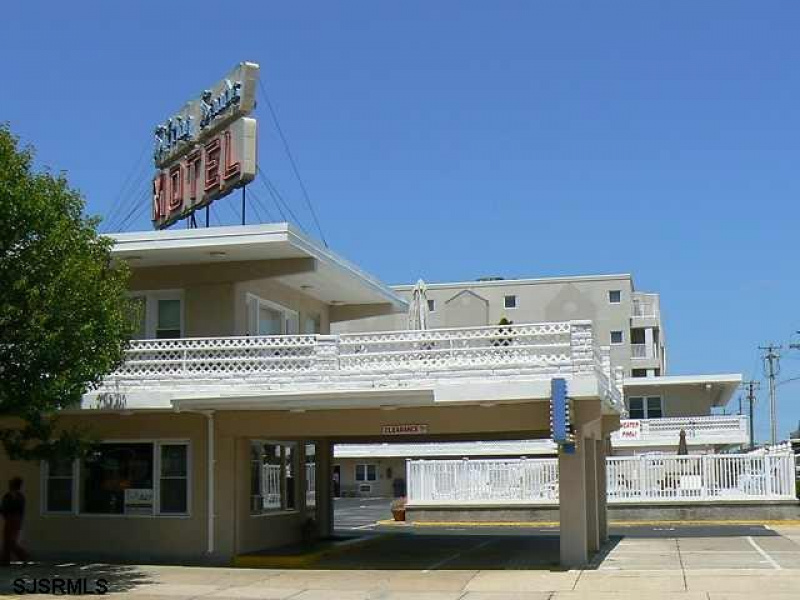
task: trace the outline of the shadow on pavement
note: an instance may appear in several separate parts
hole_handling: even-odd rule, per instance
[[[344,553],[324,558],[314,564],[313,569],[400,570],[542,570],[563,571],[559,563],[559,539],[557,535],[520,536],[476,535],[461,536],[457,535],[417,535],[398,533],[385,535],[360,546],[355,546]],[[615,545],[615,541],[608,544],[607,553]]]
[[[128,592],[141,585],[154,583],[151,577],[137,567],[125,565],[60,563],[37,563],[25,565],[17,563],[9,566],[0,567],[0,595],[41,593],[49,595],[76,595],[76,590],[91,595],[101,592],[104,588],[109,593]]]

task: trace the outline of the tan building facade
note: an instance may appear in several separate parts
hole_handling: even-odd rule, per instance
[[[62,425],[84,427],[98,440],[85,458],[38,464],[14,462],[0,456],[0,471],[23,475],[31,508],[26,521],[26,543],[38,557],[228,562],[235,556],[332,533],[335,444],[387,442],[402,433],[404,441],[435,442],[549,438],[552,378],[564,379],[572,402],[576,452],[560,454],[563,492],[562,563],[568,566],[585,564],[605,538],[604,451],[622,413],[622,370],[614,368],[608,348],[597,339],[591,321],[571,320],[504,327],[465,327],[436,332],[329,334],[330,325],[341,320],[407,312],[407,303],[396,292],[285,224],[276,225],[143,232],[116,236],[114,256],[132,267],[131,295],[139,308],[133,316],[139,333],[127,350],[125,363],[98,388],[87,393],[80,408],[62,413]],[[396,466],[387,462],[374,472],[377,485],[393,480]],[[365,465],[360,471],[369,482],[371,468]]]

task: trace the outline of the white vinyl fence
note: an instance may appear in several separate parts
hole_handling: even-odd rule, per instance
[[[729,454],[686,456],[657,455],[607,458],[607,496],[609,502],[640,503],[679,501],[778,500],[795,498],[794,455],[789,453],[759,455],[747,454]],[[517,459],[435,460],[407,460],[407,496],[409,504],[558,504],[558,462],[556,458],[536,459]]]

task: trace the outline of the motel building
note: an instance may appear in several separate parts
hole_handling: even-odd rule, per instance
[[[60,415],[64,425],[86,427],[100,440],[83,460],[44,463],[0,461],[0,472],[24,476],[30,508],[26,519],[25,542],[35,556],[218,562],[333,532],[333,447],[338,444],[480,442],[549,439],[552,379],[566,381],[575,451],[558,453],[561,561],[564,566],[584,565],[607,538],[605,492],[607,448],[623,414],[622,369],[614,367],[608,349],[589,320],[565,320],[497,326],[465,326],[442,329],[330,334],[332,324],[408,312],[408,303],[399,293],[286,224],[115,233],[114,258],[131,266],[130,292],[140,308],[135,317],[139,331],[127,350],[125,363],[85,396],[81,406]]]

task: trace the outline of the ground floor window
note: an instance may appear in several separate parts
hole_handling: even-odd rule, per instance
[[[377,468],[375,464],[357,464],[355,468],[355,480],[359,482],[369,481],[373,481],[377,480]]]
[[[79,512],[85,514],[126,515],[180,515],[189,513],[189,442],[156,441],[152,442],[122,442],[95,444],[81,461],[50,460],[45,466],[45,481],[44,505],[46,512]]]
[[[313,509],[316,505],[316,444],[307,444],[305,447],[305,465],[306,487],[306,506]]]
[[[75,461],[68,459],[55,459],[45,463],[45,486],[46,490],[44,508],[48,512],[73,512],[75,474],[76,466]]]
[[[250,446],[251,462],[251,514],[258,514],[279,511],[296,509],[295,488],[295,478],[297,470],[297,452],[294,444],[288,443],[257,441],[252,441]]]

